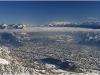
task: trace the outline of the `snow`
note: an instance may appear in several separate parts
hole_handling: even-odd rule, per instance
[[[46,68],[56,68],[55,65],[49,64],[45,64]]]
[[[0,58],[0,64],[4,64],[5,66],[5,64],[8,65],[9,63],[7,60]]]

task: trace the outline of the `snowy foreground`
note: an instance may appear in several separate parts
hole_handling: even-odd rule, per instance
[[[0,64],[8,65],[9,63],[7,60],[3,59],[0,58]]]
[[[0,61],[0,74],[4,75],[8,75],[6,74],[11,75],[15,75],[13,74],[22,75],[27,75],[40,74],[40,75],[45,74],[50,74],[54,73],[52,74],[57,74],[64,75],[62,74],[66,75],[64,74],[69,75],[100,75],[100,72],[95,70],[87,70],[89,71],[84,70],[84,73],[80,73],[70,72],[58,69],[53,69],[56,67],[53,65],[49,64],[45,64],[46,70],[41,70],[32,68],[26,67],[23,66],[23,63],[20,62],[16,60],[16,59],[9,55],[10,52],[7,47],[0,47],[0,58],[1,56]],[[53,68],[51,72],[53,73],[48,73],[50,72],[47,70],[51,68]],[[37,63],[36,61],[35,63]]]

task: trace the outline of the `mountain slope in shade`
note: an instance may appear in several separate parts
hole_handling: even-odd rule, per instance
[[[1,43],[5,45],[6,44],[10,44],[16,46],[22,46],[21,42],[19,42],[19,41],[15,35],[12,34],[14,33],[10,33],[4,32],[6,33],[0,33],[0,38],[1,36],[0,40],[0,44]]]

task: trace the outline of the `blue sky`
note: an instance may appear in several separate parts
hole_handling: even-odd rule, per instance
[[[0,24],[3,23],[11,24],[14,23],[18,23],[35,24],[41,24],[52,23],[56,22],[57,23],[62,23],[62,22],[66,23],[73,22],[78,22],[95,21],[100,21],[100,2],[98,1],[0,1]]]

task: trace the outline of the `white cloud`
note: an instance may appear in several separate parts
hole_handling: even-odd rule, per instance
[[[56,24],[54,25],[63,24],[70,24],[71,22],[66,21],[60,22],[62,21],[53,21],[48,23],[52,24]]]
[[[98,18],[93,17],[87,17],[87,19],[93,19],[91,20],[96,19]]]

